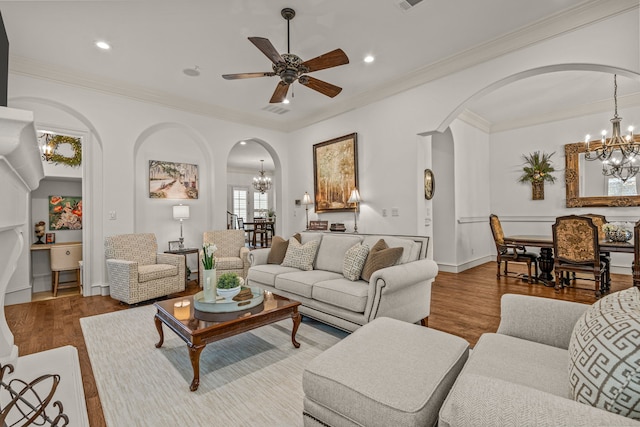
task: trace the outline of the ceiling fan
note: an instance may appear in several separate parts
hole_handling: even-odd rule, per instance
[[[263,72],[228,74],[222,75],[224,79],[231,80],[262,77],[278,76],[281,80],[277,85],[269,103],[282,103],[286,98],[289,86],[297,80],[302,84],[325,95],[333,98],[341,92],[342,88],[305,74],[350,63],[348,57],[340,48],[303,62],[301,58],[294,54],[290,53],[289,27],[290,21],[295,15],[295,11],[291,8],[284,8],[281,12],[282,17],[287,20],[287,53],[281,55],[267,38],[253,37],[248,38],[258,49],[270,59],[273,63],[271,72]]]

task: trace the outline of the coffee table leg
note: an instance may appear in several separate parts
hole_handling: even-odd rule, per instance
[[[155,315],[154,318],[156,328],[159,334],[160,339],[158,343],[154,345],[156,348],[160,348],[163,344],[164,338],[162,324],[161,320],[156,316]]]
[[[297,342],[295,338],[298,328],[301,322],[301,316],[296,307],[295,306],[294,310],[291,315],[293,321],[292,336],[292,342],[295,348],[299,348],[301,344]]]
[[[190,389],[192,392],[197,390],[199,386],[200,379],[199,378],[199,365],[200,355],[205,346],[204,345],[200,346],[196,346],[190,345],[189,348],[189,355],[191,362],[193,370],[194,376],[190,386]]]

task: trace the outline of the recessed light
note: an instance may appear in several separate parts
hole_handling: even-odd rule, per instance
[[[110,44],[104,41],[98,41],[94,44],[99,48],[104,50],[108,50],[111,48]]]
[[[366,63],[370,63],[374,62],[375,59],[373,55],[368,55],[364,57],[364,62]]]
[[[291,102],[287,99],[285,99],[281,102],[284,104],[288,104]]]
[[[247,144],[246,141],[240,141],[240,145],[246,145]]]
[[[187,68],[183,70],[183,73],[188,76],[192,77],[196,77],[200,75],[199,66],[196,65],[194,68]]]

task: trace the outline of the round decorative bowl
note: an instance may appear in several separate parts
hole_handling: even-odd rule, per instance
[[[217,294],[220,296],[224,297],[226,302],[232,302],[233,297],[234,297],[239,293],[241,289],[241,285],[238,285],[238,286],[234,288],[228,289],[217,288]]]
[[[626,242],[630,240],[632,236],[632,234],[630,230],[626,230],[618,229],[620,230],[613,231],[609,231],[605,232],[607,240],[614,242]]]

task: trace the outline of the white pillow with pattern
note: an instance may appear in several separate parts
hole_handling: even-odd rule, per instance
[[[351,281],[355,281],[359,280],[369,252],[369,246],[358,243],[346,251],[343,263],[343,276]]]
[[[313,265],[320,241],[316,240],[308,241],[303,245],[296,239],[292,237],[289,240],[289,244],[283,261],[281,265],[287,267],[292,267],[307,271],[313,270]]]

